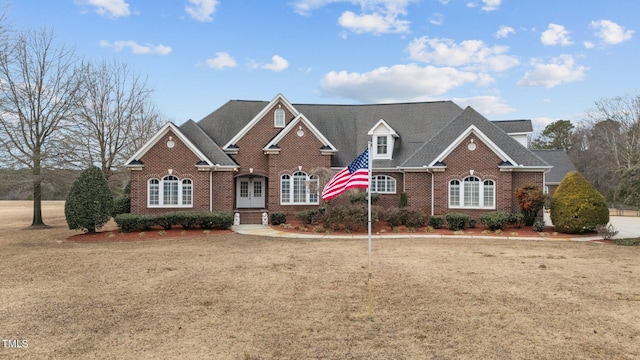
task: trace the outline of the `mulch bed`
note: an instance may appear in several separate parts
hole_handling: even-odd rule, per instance
[[[474,237],[481,236],[497,236],[506,238],[511,237],[529,237],[537,239],[560,240],[568,240],[573,238],[586,237],[591,237],[597,235],[596,233],[580,234],[567,234],[555,232],[553,226],[546,226],[543,233],[535,232],[532,227],[527,227],[523,226],[519,228],[512,226],[507,226],[501,232],[491,231],[486,227],[481,225],[474,228],[469,228],[462,231],[453,231],[445,228],[437,229],[427,232],[425,227],[415,230],[411,230],[404,226],[399,226],[393,229],[383,222],[378,222],[372,225],[372,235],[459,235],[466,235]],[[367,235],[367,228],[349,233],[342,230],[332,231],[327,232],[325,229],[314,230],[321,225],[306,225],[297,220],[291,220],[284,226],[271,226],[276,230],[296,233],[309,234],[351,235]]]

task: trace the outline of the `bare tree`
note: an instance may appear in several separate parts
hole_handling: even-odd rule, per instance
[[[79,86],[75,69],[75,55],[73,49],[63,46],[56,46],[54,33],[46,28],[35,30],[18,31],[9,38],[6,48],[0,55],[0,146],[4,148],[10,158],[18,164],[31,170],[33,191],[33,217],[32,226],[44,226],[41,207],[42,195],[42,168],[57,158],[62,127],[70,121],[76,101]]]
[[[631,168],[640,162],[640,96],[627,95],[599,100],[595,102],[596,109],[590,112],[589,116],[593,122],[595,131],[596,129],[595,124],[607,122],[613,123],[606,126],[601,127],[602,131],[597,134],[603,140],[613,153],[617,169],[621,172]]]
[[[128,155],[144,143],[159,127],[159,115],[150,99],[152,89],[148,87],[146,80],[135,73],[126,64],[115,62],[87,63],[83,64],[81,74],[81,90],[76,117],[78,121],[71,133],[68,144],[74,150],[68,152],[72,162],[83,167],[98,165],[108,180],[113,174],[114,168],[122,164]]]

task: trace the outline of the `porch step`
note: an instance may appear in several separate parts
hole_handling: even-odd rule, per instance
[[[268,224],[268,211],[269,210],[263,209],[253,209],[249,210],[235,210],[234,213],[235,217],[234,218],[234,224],[238,225],[241,224],[263,224],[263,214],[267,213],[266,218]],[[239,216],[239,219],[236,218]]]

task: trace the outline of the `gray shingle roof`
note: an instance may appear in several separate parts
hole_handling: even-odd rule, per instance
[[[546,166],[546,163],[517,142],[498,126],[470,108],[464,110],[451,101],[357,105],[297,104],[291,104],[316,126],[319,131],[339,150],[332,158],[332,166],[341,167],[347,165],[365,149],[370,138],[367,134],[380,119],[384,119],[400,136],[395,142],[392,160],[374,160],[374,168],[394,168],[401,165],[410,166],[417,164],[423,165],[430,155],[432,160],[439,152],[434,149],[444,149],[465,130],[470,124],[474,124],[515,160],[527,166]],[[231,100],[198,122],[199,127],[217,144],[226,144],[270,102],[264,101]],[[511,129],[526,129],[527,120],[499,122]]]
[[[530,150],[535,154],[554,167],[546,174],[545,181],[550,184],[559,184],[567,173],[576,170],[574,165],[568,156],[565,150],[561,149],[553,150]]]
[[[533,131],[531,120],[523,119],[519,120],[507,120],[491,121],[496,125],[504,131],[509,134],[520,133],[532,133]]]
[[[199,125],[192,120],[189,120],[179,127],[180,131],[215,165],[232,166],[237,166],[234,160],[229,157],[216,143],[216,142],[201,129]]]
[[[402,166],[411,167],[418,167],[427,165],[436,160],[456,138],[473,125],[494,143],[507,155],[519,165],[528,166],[549,166],[543,161],[532,153],[509,135],[493,122],[489,121],[471,107],[467,107],[464,111],[455,118],[435,136],[432,140],[427,142],[414,154],[402,164]]]

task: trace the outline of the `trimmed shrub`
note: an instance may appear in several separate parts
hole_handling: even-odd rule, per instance
[[[392,208],[387,211],[386,218],[387,225],[391,227],[392,228],[402,225],[406,223],[406,211],[397,209],[396,208]]]
[[[177,224],[180,224],[184,230],[192,229],[199,222],[199,218],[202,213],[189,211],[185,211],[183,212],[176,212],[174,216],[175,216]]]
[[[476,227],[476,223],[477,223],[475,219],[470,219],[468,224],[469,228],[474,228]]]
[[[408,197],[409,199],[408,193],[404,192],[403,191],[400,195],[399,206],[400,209],[406,208],[408,205]]]
[[[538,214],[545,204],[545,196],[542,190],[536,184],[526,184],[519,187],[516,192],[515,196],[522,213],[525,226],[532,226]]]
[[[359,191],[357,191],[350,194],[349,199],[350,197],[350,203],[353,204],[367,204],[368,202],[368,192],[363,190]],[[371,203],[374,204],[378,201],[380,197],[380,193],[372,193],[371,198]]]
[[[155,224],[155,220],[153,216],[148,215],[130,214],[118,214],[114,219],[114,220],[122,232],[126,232],[143,231],[149,230]]]
[[[418,211],[408,211],[407,214],[405,224],[408,228],[412,229],[416,229],[421,227],[424,226],[425,222],[425,215]]]
[[[434,229],[441,229],[443,224],[443,220],[441,216],[430,216],[429,221],[429,226],[433,228]]]
[[[505,224],[510,220],[510,214],[502,211],[493,211],[482,214],[479,218],[481,223],[489,228],[489,230],[494,231],[499,229],[503,231]]]
[[[324,221],[325,228],[328,228],[332,230],[344,230],[347,232],[353,232],[367,227],[368,217],[367,209],[360,206],[337,206],[333,207],[328,207],[325,212]],[[372,222],[376,221],[376,214],[372,213]]]
[[[551,201],[550,210],[550,216],[556,232],[575,234],[596,231],[599,225],[606,225],[609,221],[609,212],[605,198],[581,175],[576,171],[567,174],[554,193]]]
[[[522,213],[509,213],[508,216],[508,220],[507,222],[512,225],[516,228],[520,229],[525,219],[525,215]],[[531,225],[526,225],[529,226],[533,226],[533,222]]]
[[[318,223],[322,216],[320,211],[317,209],[312,209],[308,210],[304,210],[296,213],[296,219],[297,219],[302,222],[306,225],[312,224],[314,225],[318,224]]]
[[[139,215],[135,214],[117,214],[114,220],[122,232],[132,232],[138,230],[138,221]]]
[[[172,229],[172,226],[178,224],[178,220],[175,212],[170,212],[168,213],[159,214],[154,216],[153,216],[155,224],[161,226],[164,230],[168,230]]]
[[[233,216],[231,213],[219,212],[203,212],[198,219],[198,224],[201,228],[205,229],[209,229],[224,230],[231,228],[233,224]]]
[[[465,229],[465,228],[469,222],[470,218],[468,215],[461,213],[448,213],[445,217],[447,228],[450,230],[457,231]]]
[[[270,217],[271,223],[272,225],[276,225],[277,226],[286,223],[286,214],[282,212],[273,212]]]
[[[150,230],[152,226],[163,224],[166,226],[173,225],[181,225],[185,229],[189,229],[193,228],[197,225],[204,229],[229,229],[233,223],[233,216],[231,213],[219,212],[197,211],[189,211],[185,212],[174,212],[154,215],[122,214],[117,215],[114,219],[116,223],[122,232],[144,231]]]
[[[115,216],[119,214],[130,213],[131,200],[130,195],[130,182],[128,182],[123,191],[122,196],[114,200],[113,210],[112,211],[111,216],[115,218]]]
[[[66,199],[64,210],[66,219],[69,229],[74,230],[80,230],[90,233],[94,233],[109,221],[113,207],[113,198],[109,188],[108,183],[101,170],[97,166],[93,166],[81,172],[79,177],[72,185],[69,194]]]
[[[131,201],[130,196],[124,196],[114,201],[114,204],[112,214],[111,212],[112,217],[114,217],[119,214],[121,214],[130,213]]]

